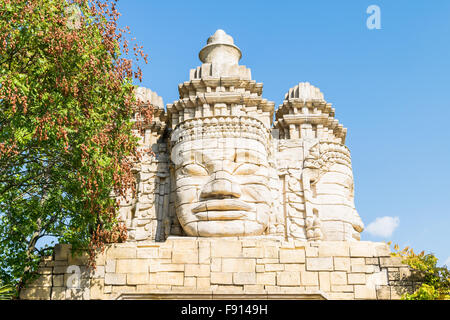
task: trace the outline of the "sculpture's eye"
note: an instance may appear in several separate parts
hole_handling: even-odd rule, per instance
[[[184,175],[197,176],[209,175],[207,171],[204,167],[197,164],[188,164],[181,169],[181,173]]]
[[[245,164],[241,164],[238,168],[235,169],[234,174],[239,175],[248,175],[256,173],[259,169],[260,168],[258,165],[249,163],[243,163]]]

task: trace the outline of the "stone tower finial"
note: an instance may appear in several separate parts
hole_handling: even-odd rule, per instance
[[[229,35],[222,29],[218,29],[212,36],[208,38],[206,46],[200,51],[199,56],[200,60],[204,63],[225,64],[233,65],[237,65],[242,56],[241,50],[235,45],[233,38]]]

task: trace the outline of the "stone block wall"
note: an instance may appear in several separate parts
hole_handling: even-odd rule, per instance
[[[21,299],[50,299],[54,300],[69,299],[142,299],[146,298],[165,299],[208,299],[234,297],[241,299],[253,297],[260,299],[284,298],[339,299],[400,299],[402,293],[413,290],[416,283],[411,280],[411,272],[408,266],[403,264],[400,257],[391,257],[388,245],[384,243],[364,242],[322,242],[318,243],[265,238],[204,238],[170,237],[164,242],[141,242],[109,245],[103,254],[98,255],[96,271],[86,268],[86,257],[72,257],[69,245],[56,245],[53,256],[42,261],[38,279],[21,292]]]

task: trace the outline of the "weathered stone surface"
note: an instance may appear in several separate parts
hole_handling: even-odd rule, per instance
[[[62,287],[53,287],[51,293],[51,300],[65,300],[66,298],[66,288],[61,286]]]
[[[354,291],[354,286],[352,285],[331,285],[331,291],[334,292],[349,292],[353,293]]]
[[[315,247],[307,247],[305,250],[306,253],[306,257],[318,257],[319,253],[319,248]]]
[[[305,261],[305,251],[302,249],[293,250],[287,249],[282,249],[284,250],[280,250],[280,263],[304,263]]]
[[[69,253],[68,256],[68,264],[71,265],[85,265],[87,264],[89,260],[89,256],[87,252],[83,251],[85,252],[79,253],[75,253],[73,254]]]
[[[105,285],[104,284],[104,279],[96,279],[91,282],[90,293],[90,299],[93,300],[102,300],[105,298],[104,289]]]
[[[125,285],[127,276],[126,274],[107,273],[105,275],[105,285]]]
[[[287,271],[305,271],[306,269],[306,268],[305,264],[299,264],[289,263],[284,265],[284,270]]]
[[[220,258],[212,258],[210,268],[211,272],[221,272],[222,270],[222,259]]]
[[[132,259],[136,258],[136,248],[131,246],[126,247],[120,246],[114,246],[116,247],[111,247],[107,252],[107,259]]]
[[[239,241],[234,241],[225,240],[221,241],[215,241],[211,243],[211,256],[214,257],[238,257],[242,256],[242,243]]]
[[[211,272],[211,284],[230,284],[230,286],[233,282],[233,273],[231,272]]]
[[[74,288],[66,288],[69,279],[74,277],[74,273],[55,274],[51,268],[66,267],[67,261],[62,260],[56,261],[59,265],[52,267],[42,266],[41,273],[43,277],[34,289],[51,289],[48,298],[57,299],[113,299],[122,293],[138,292],[143,293],[150,292],[195,293],[206,292],[262,294],[276,293],[281,294],[301,293],[308,289],[321,290],[331,299],[397,299],[412,286],[412,282],[408,280],[408,289],[399,284],[401,279],[409,279],[411,272],[406,265],[386,267],[381,266],[382,257],[350,257],[349,251],[347,257],[332,255],[325,257],[316,256],[310,257],[306,256],[307,248],[322,248],[321,256],[336,243],[299,243],[297,247],[293,241],[256,240],[226,239],[230,243],[240,242],[234,256],[226,252],[223,258],[217,254],[213,257],[209,257],[211,263],[174,263],[172,258],[160,258],[159,254],[150,254],[155,258],[141,258],[127,259],[123,258],[105,259],[105,266],[98,266],[96,270],[88,271],[86,267],[80,267],[80,279]],[[168,240],[164,245],[170,254],[191,251],[198,253],[202,247],[211,250],[219,239],[203,240],[202,245],[196,238]],[[279,258],[255,258],[265,252],[265,248],[270,248],[270,253],[276,248]],[[35,296],[47,299],[46,290],[37,290]],[[398,261],[383,260],[384,265],[398,265]],[[245,249],[253,249],[248,257],[242,254]],[[142,249],[148,247],[137,247],[137,252]],[[392,285],[396,285],[394,293]]]
[[[89,300],[90,298],[90,290],[87,288],[69,288],[65,290],[65,299],[68,300]]]
[[[45,274],[40,276],[35,280],[33,281],[28,284],[28,287],[51,287],[53,284],[52,279],[52,275],[50,274]]]
[[[320,290],[327,292],[331,291],[331,289],[330,272],[319,272],[319,282]]]
[[[259,248],[251,247],[244,247],[242,251],[243,257],[258,258],[264,258],[265,255],[264,248],[258,247]]]
[[[349,257],[335,257],[333,258],[334,262],[334,270],[339,271],[350,271],[351,265],[350,261],[351,261]]]
[[[149,263],[148,260],[140,259],[119,259],[121,260],[117,260],[116,271],[118,273],[125,273],[123,274],[132,273],[144,273],[148,272],[149,267]]]
[[[105,265],[105,272],[113,273],[116,272],[116,260],[111,259],[107,259]]]
[[[256,273],[254,272],[236,272],[238,273],[233,273],[233,283],[237,285],[249,285],[256,284]]]
[[[210,264],[211,262],[211,246],[210,242],[205,241],[201,241],[200,243],[199,241],[199,263],[202,264]]]
[[[52,272],[53,268],[49,267],[40,267],[38,273],[41,274],[52,274]]]
[[[117,296],[123,293],[132,293],[136,292],[136,286],[113,286],[112,289],[112,294]]]
[[[256,272],[256,263],[255,259],[243,259],[227,258],[223,258],[222,261],[222,271],[225,272]]]
[[[210,266],[205,264],[204,265],[194,264],[186,264],[185,267],[185,276],[205,277],[209,277],[210,275]]]
[[[209,277],[198,277],[200,278],[196,278],[196,284],[197,290],[205,289],[210,288],[211,285],[211,281]]]
[[[281,272],[277,273],[277,285],[280,286],[298,286],[301,284],[300,277],[300,272]]]
[[[127,285],[128,285],[147,284],[149,279],[149,273],[147,272],[143,273],[128,273],[127,276]]]
[[[377,299],[380,300],[390,300],[391,298],[391,290],[389,286],[378,286],[376,290]]]
[[[319,274],[318,272],[314,272],[302,271],[301,273],[300,271],[301,277],[301,284],[305,286],[315,286],[319,285]]]
[[[137,258],[158,258],[159,256],[159,247],[151,247],[149,248],[138,248],[137,251]]]
[[[354,300],[354,293],[352,292],[331,292],[327,294],[327,297],[331,300]]]
[[[381,257],[380,260],[380,265],[383,267],[401,267],[405,265],[402,262],[403,257]]]
[[[371,242],[354,242],[350,244],[350,256],[353,257],[373,257],[376,255],[376,251],[373,243]]]
[[[194,249],[190,250],[182,251],[177,251],[172,253],[172,263],[179,264],[186,263],[190,263],[197,264],[199,260],[199,256],[198,249]]]
[[[66,244],[56,244],[54,248],[54,256],[56,261],[67,261],[71,252],[71,246]]]
[[[267,263],[269,264],[265,264],[265,270],[266,272],[277,271],[281,271],[285,270],[283,264],[275,263]]]
[[[348,284],[365,284],[366,282],[366,274],[364,273],[349,273],[348,276]]]
[[[256,283],[262,285],[275,285],[276,283],[276,273],[274,272],[267,272],[265,273],[260,273],[256,274]]]
[[[105,274],[105,266],[96,266],[95,270],[92,270],[90,276],[91,278],[95,279],[100,278],[104,278]]]
[[[341,242],[333,241],[331,242],[327,242],[321,243],[318,249],[318,256],[321,257],[328,257],[333,256],[344,257],[348,257],[349,255],[349,244],[345,242]]]
[[[60,287],[64,286],[64,275],[54,275],[53,277],[53,281],[52,286],[55,287]]]
[[[311,271],[332,271],[333,269],[333,258],[331,257],[326,257],[318,258],[320,257],[316,258],[309,258],[306,262],[306,270]]]
[[[374,286],[360,285],[356,285],[354,286],[355,294],[355,299],[375,299],[377,298],[376,294],[376,290]]]
[[[107,256],[105,251],[98,253],[96,257],[95,262],[96,266],[105,266],[106,260],[106,256]]]
[[[330,281],[332,285],[346,285],[347,283],[347,273],[345,272],[332,272],[330,275]],[[349,282],[348,282],[349,284],[351,283]]]
[[[51,296],[51,287],[29,287],[21,290],[20,295],[20,299],[29,300],[49,300]]]
[[[149,284],[171,285],[183,285],[184,277],[183,273],[181,272],[163,272],[159,273],[151,273],[150,276],[149,280]]]
[[[379,261],[378,257],[372,257],[370,258],[366,258],[365,261],[366,264],[379,265]]]
[[[164,263],[150,262],[149,265],[149,272],[156,272],[175,271],[181,271],[181,272],[185,271],[185,268],[186,264],[180,263],[179,264],[173,263]]]
[[[258,285],[244,285],[244,293],[251,294],[258,294],[265,293],[265,287],[264,285],[260,285],[256,284]]]

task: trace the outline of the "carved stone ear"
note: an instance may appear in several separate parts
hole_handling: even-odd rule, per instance
[[[361,233],[364,229],[364,224],[362,220],[356,211],[355,209],[354,212],[354,218],[352,222],[352,225],[355,231],[358,231],[356,232]]]

